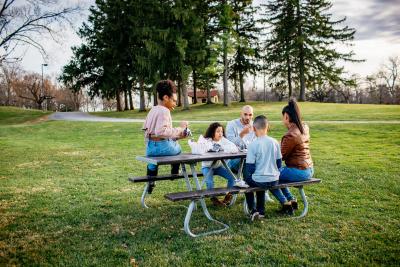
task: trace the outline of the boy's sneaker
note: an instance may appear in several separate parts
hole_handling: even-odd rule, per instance
[[[235,182],[234,186],[242,188],[247,188],[250,186],[243,180],[236,180],[236,182]]]
[[[283,204],[281,210],[279,210],[279,213],[289,215],[293,215],[294,213],[293,208],[290,202],[288,203]]]
[[[258,218],[261,219],[265,218],[265,214],[263,213],[259,213]]]
[[[291,205],[293,209],[294,210],[298,210],[298,204],[297,200],[291,200]]]
[[[254,210],[250,213],[250,220],[253,221],[257,219],[258,218],[260,218],[260,215],[258,211]]]

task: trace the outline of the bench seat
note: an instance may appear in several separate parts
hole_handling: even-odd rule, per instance
[[[165,195],[165,198],[173,202],[187,200],[194,200],[211,197],[218,196],[222,196],[228,193],[236,194],[241,193],[253,192],[258,191],[262,191],[266,189],[257,187],[241,188],[237,187],[229,188],[224,188],[217,188],[201,190],[182,192],[170,193]],[[322,180],[314,178],[308,179],[310,180],[299,182],[281,183],[278,185],[268,188],[270,189],[274,189],[288,187],[299,187],[310,184],[318,183]]]

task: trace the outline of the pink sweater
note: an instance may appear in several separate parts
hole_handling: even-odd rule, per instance
[[[145,129],[145,136],[147,139],[150,135],[155,137],[176,139],[179,138],[183,131],[183,129],[179,127],[175,128],[172,127],[172,120],[171,115],[169,109],[161,105],[157,105],[152,108],[148,114],[145,121],[143,125],[143,129]]]

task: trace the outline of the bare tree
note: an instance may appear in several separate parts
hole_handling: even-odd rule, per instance
[[[8,106],[12,105],[16,102],[15,99],[16,96],[14,88],[16,82],[21,71],[19,64],[15,63],[9,63],[3,62],[5,63],[0,63],[0,84],[1,82],[0,89],[0,104]]]
[[[377,77],[381,79],[387,88],[388,91],[390,95],[392,101],[395,101],[396,93],[396,86],[397,86],[400,79],[400,59],[399,55],[394,57],[390,57],[389,56],[388,63],[384,64],[381,69],[378,73]]]
[[[44,55],[46,54],[40,40],[41,35],[48,34],[52,37],[54,37],[54,33],[53,26],[57,23],[71,23],[68,17],[70,14],[78,11],[80,7],[58,7],[64,2],[56,0],[28,0],[24,1],[10,0],[3,0],[0,6],[0,62],[3,62],[19,45],[27,45],[35,47]]]

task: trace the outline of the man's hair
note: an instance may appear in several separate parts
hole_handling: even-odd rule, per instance
[[[176,89],[176,87],[173,81],[169,80],[162,80],[158,82],[156,86],[156,90],[158,94],[158,99],[163,100],[163,98],[166,94],[169,98],[173,96],[173,93]]]
[[[253,125],[256,129],[260,130],[265,129],[267,129],[268,125],[268,121],[266,117],[267,116],[261,115],[257,116],[254,120]]]

